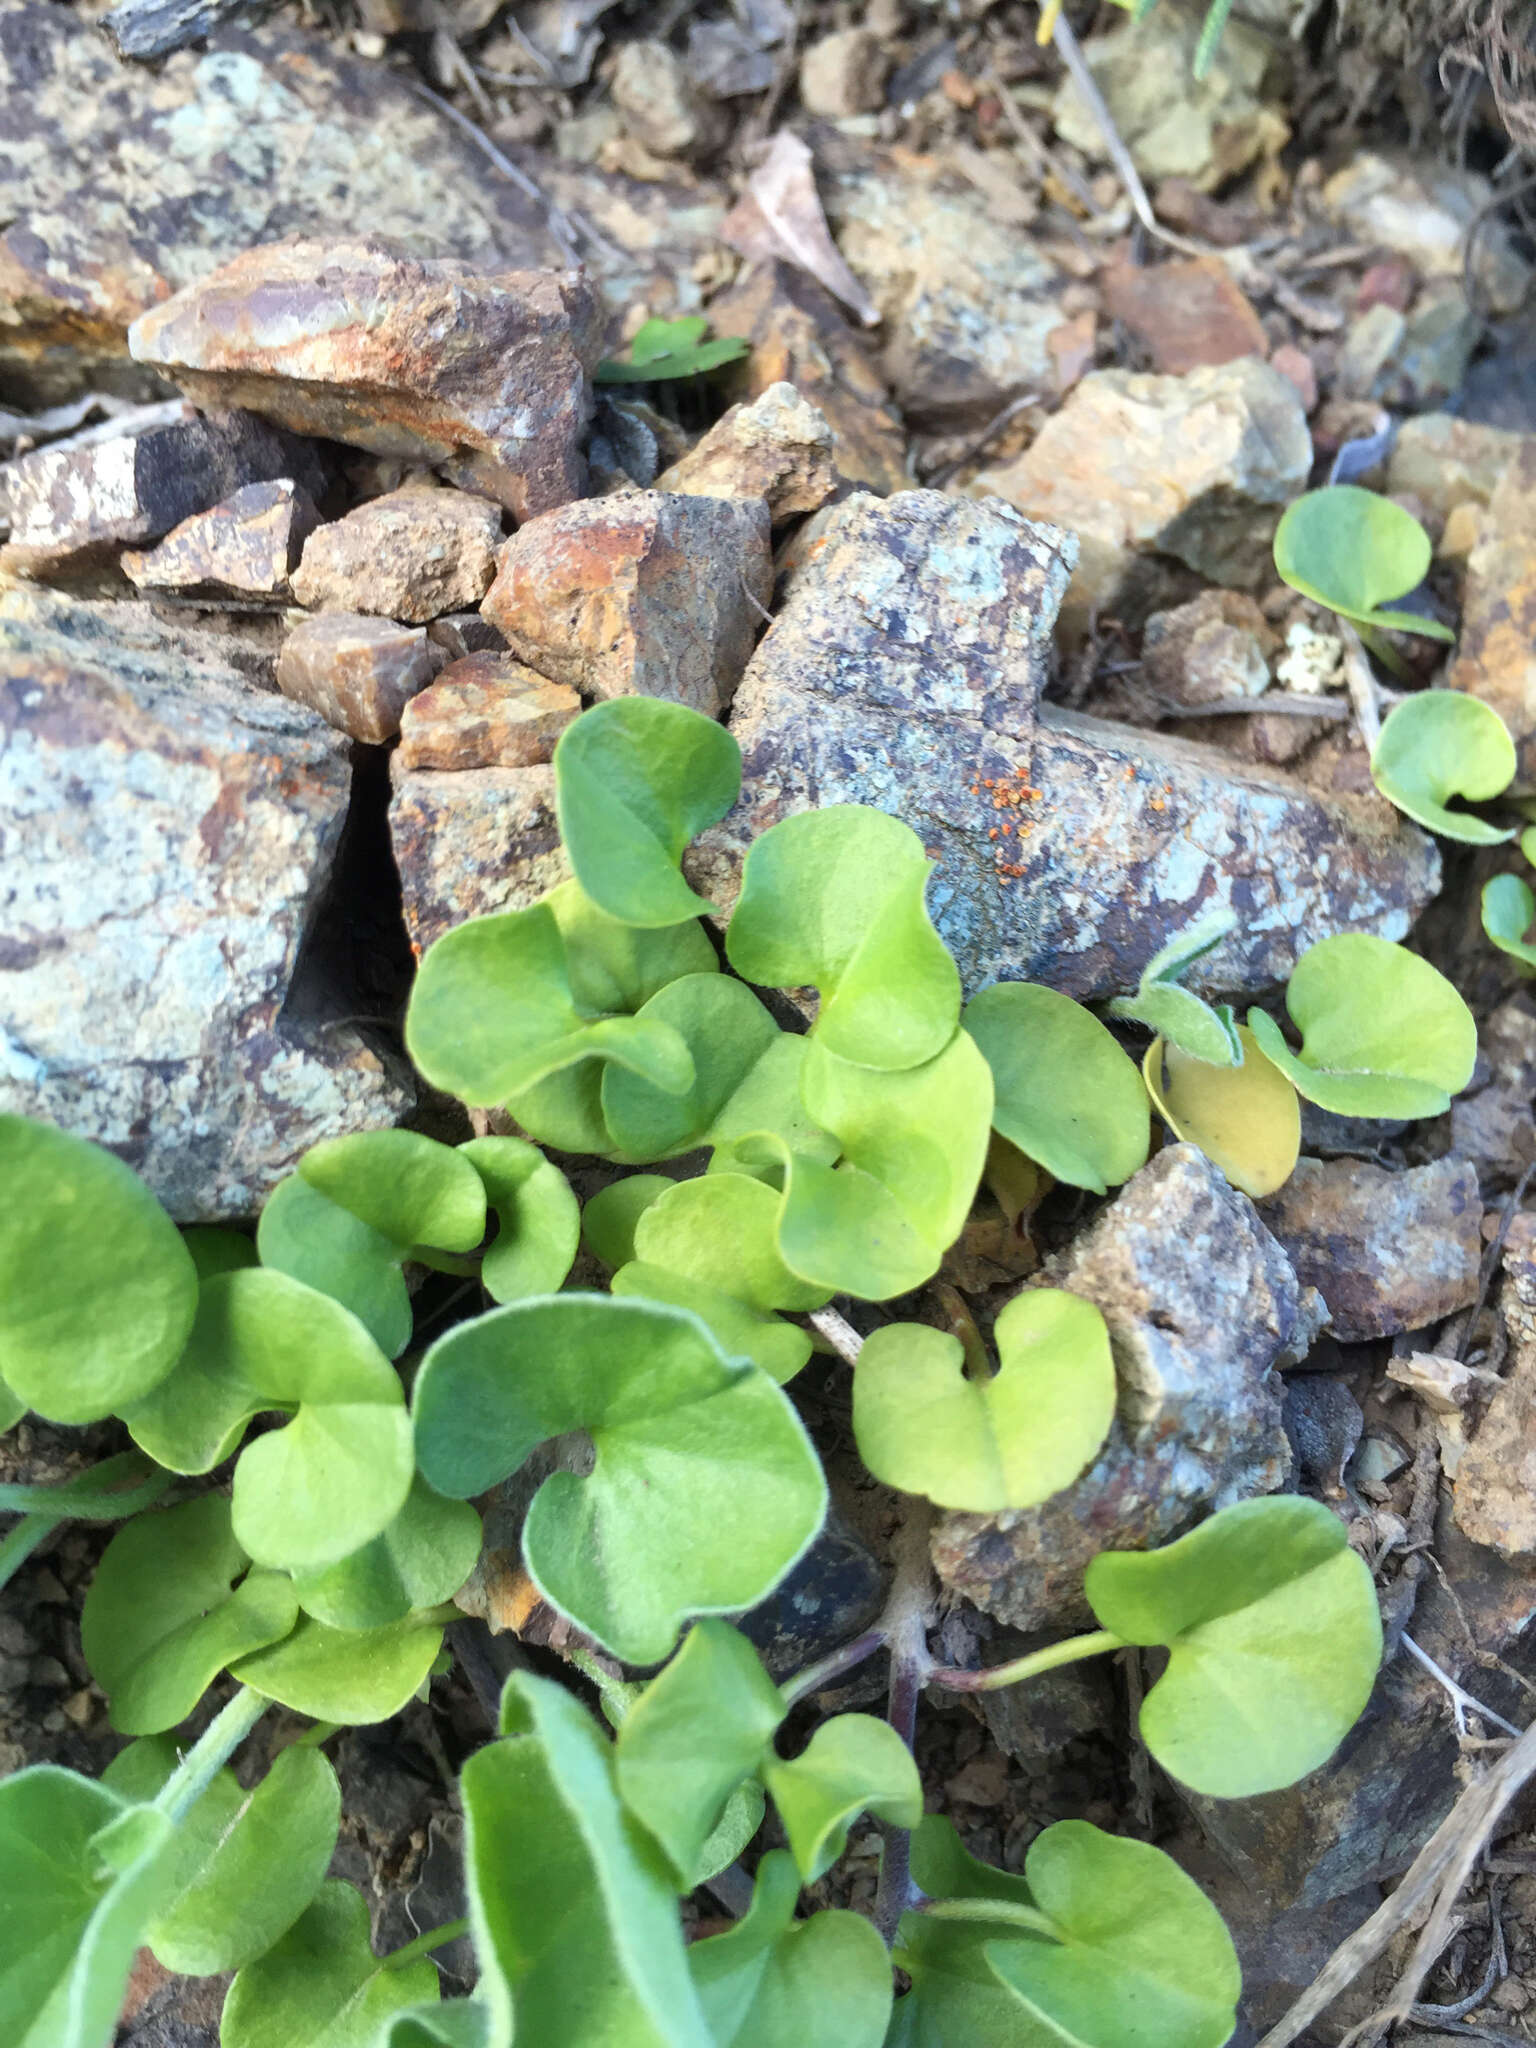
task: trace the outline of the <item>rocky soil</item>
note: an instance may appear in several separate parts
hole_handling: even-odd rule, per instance
[[[746,762],[741,803],[690,856],[695,884],[729,904],[752,835],[812,804],[869,802],[908,819],[937,863],[929,900],[970,993],[1000,978],[1042,980],[1087,1002],[1127,993],[1167,937],[1216,908],[1239,920],[1192,980],[1211,997],[1262,1001],[1330,933],[1412,938],[1474,1005],[1482,1050],[1471,1090],[1429,1125],[1352,1124],[1308,1109],[1298,1173],[1257,1208],[1192,1147],[1171,1143],[1106,1203],[1057,1191],[1019,1231],[981,1208],[941,1276],[980,1311],[1041,1269],[1104,1309],[1122,1382],[1119,1421],[1093,1470],[1039,1510],[942,1517],[933,1539],[951,1653],[1000,1660],[1078,1618],[1081,1565],[1107,1542],[1164,1541],[1230,1500],[1294,1485],[1331,1502],[1378,1575],[1390,1649],[1373,1704],[1332,1765],[1285,1794],[1215,1805],[1158,1779],[1130,1734],[1140,1669],[1062,1671],[1026,1694],[928,1703],[918,1745],[929,1793],[981,1855],[1015,1869],[1040,1826],[1073,1814],[1171,1846],[1223,1907],[1245,1957],[1245,2042],[1255,2042],[1379,1902],[1500,1738],[1446,1683],[1524,1726],[1536,1689],[1536,997],[1478,929],[1477,890],[1507,856],[1437,846],[1374,791],[1366,741],[1393,694],[1355,675],[1332,615],[1276,582],[1269,546],[1285,503],[1336,474],[1392,493],[1436,544],[1423,606],[1458,629],[1456,649],[1401,639],[1408,682],[1469,690],[1504,714],[1536,792],[1536,210],[1517,108],[1523,73],[1477,9],[1453,61],[1385,34],[1370,9],[1269,0],[1239,7],[1208,81],[1189,76],[1201,8],[1073,8],[1095,84],[1151,202],[1144,224],[1093,109],[1017,0],[675,0],[357,0],[236,20],[229,9],[0,1],[0,1108],[50,1118],[119,1152],[182,1221],[244,1221],[317,1139],[404,1121],[454,1136],[457,1114],[413,1077],[398,1031],[416,954],[462,918],[529,903],[562,877],[550,755],[583,704],[640,691],[727,719]],[[555,1658],[561,1632],[487,1576],[458,1672],[391,1730],[348,1734],[345,1874],[368,1886],[389,1938],[454,1913],[452,1770],[484,1734],[477,1695],[513,1657]],[[0,1770],[44,1756],[97,1767],[116,1743],[79,1652],[77,1610],[99,1543],[61,1532],[0,1600]],[[1536,2041],[1536,1807],[1509,1809],[1403,2042]],[[865,1625],[887,1575],[893,1506],[849,1452],[846,1374],[816,1362],[793,1389],[829,1460],[839,1513],[793,1583],[750,1626],[786,1669]],[[684,386],[592,382],[650,316],[698,313],[751,351]],[[145,1979],[129,2002],[123,2044],[214,2043],[218,1997]],[[24,1422],[0,1447],[6,1478],[49,1479],[111,1446]],[[1333,2048],[1401,1974],[1408,1936],[1303,2038]],[[874,1834],[830,1883],[874,1890]]]

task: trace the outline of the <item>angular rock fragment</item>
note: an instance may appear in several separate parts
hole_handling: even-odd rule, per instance
[[[1108,1324],[1119,1383],[1118,1414],[1104,1448],[1082,1479],[1039,1507],[990,1515],[952,1513],[941,1516],[931,1544],[941,1582],[1000,1620],[1025,1631],[1086,1621],[1081,1574],[1101,1548],[1146,1548],[1168,1541],[1213,1508],[1281,1487],[1290,1471],[1290,1454],[1282,1423],[1278,1369],[1305,1356],[1321,1320],[1321,1306],[1244,1198],[1195,1147],[1175,1144],[1156,1155],[1047,1272],[1047,1281],[1096,1303]]]
[[[789,383],[772,384],[750,403],[731,407],[690,450],[655,479],[659,491],[714,497],[764,498],[774,523],[817,509],[833,491],[836,481],[835,437],[827,418]]]
[[[1475,1162],[1482,1187],[1489,1190],[1513,1186],[1536,1159],[1536,1008],[1531,996],[1523,991],[1499,1005],[1480,1026],[1478,1068],[1471,1088],[1453,1101],[1450,1112],[1452,1145],[1456,1155]]]
[[[1427,158],[1362,150],[1323,187],[1323,201],[1333,217],[1359,239],[1401,252],[1427,277],[1461,280],[1467,263],[1490,312],[1512,313],[1520,308],[1531,279],[1531,268],[1517,252],[1506,224],[1486,213],[1495,191],[1478,173]],[[1480,226],[1470,253],[1465,246],[1474,218]]]
[[[580,698],[569,687],[549,682],[507,654],[483,652],[454,661],[431,685],[406,701],[400,717],[399,769],[456,771],[486,768],[526,768],[549,762],[561,733],[581,712]]]
[[[1528,1212],[1514,1217],[1502,1255],[1505,1280],[1504,1321],[1511,1340],[1511,1358],[1454,1476],[1454,1515],[1458,1526],[1472,1541],[1511,1556],[1536,1557],[1536,1328],[1536,1237]]]
[[[868,803],[909,820],[938,864],[928,901],[970,993],[999,978],[1042,981],[1084,1000],[1133,990],[1148,959],[1175,932],[1220,907],[1238,911],[1239,929],[1190,978],[1209,994],[1255,992],[1286,980],[1302,950],[1336,930],[1363,930],[1399,939],[1439,885],[1434,845],[1377,797],[1321,800],[1278,773],[1241,772],[1215,750],[1037,705],[1050,657],[1051,628],[1070,567],[1070,541],[1001,505],[911,491],[884,502],[861,494],[815,515],[802,533],[779,610],[738,691],[731,726],[744,751],[743,797],[728,818],[697,842],[689,872],[714,902],[733,902],[744,852],[755,834],[793,812],[833,803]]]
[[[442,666],[442,651],[431,643],[423,630],[360,614],[326,613],[301,621],[285,641],[277,666],[277,682],[284,695],[315,710],[332,726],[358,740],[378,745],[398,733],[403,706],[430,682]]]
[[[140,589],[183,594],[284,597],[305,539],[318,523],[318,515],[308,495],[290,479],[247,485],[206,512],[195,514],[178,525],[150,552],[129,551],[120,559],[123,571]]]
[[[1271,544],[1282,506],[1305,489],[1312,460],[1311,440],[1299,394],[1287,379],[1262,360],[1248,358],[1172,378],[1107,369],[1084,377],[1020,458],[976,477],[973,494],[997,493],[1032,518],[1048,520],[1077,534],[1082,551],[1064,612],[1064,626],[1080,638],[1094,609],[1114,602],[1138,553],[1170,554],[1218,585],[1255,588],[1272,577]]]
[[[773,586],[768,510],[760,499],[719,499],[646,491],[578,503],[534,521],[515,534],[500,553],[497,579],[481,607],[518,657],[541,674],[590,696],[648,695],[673,699],[714,717],[729,703],[751,651]]]
[[[291,1002],[299,959],[327,884],[348,808],[351,776],[344,745],[305,709],[251,689],[217,658],[215,639],[162,626],[142,604],[80,604],[20,585],[0,594],[0,692],[9,734],[0,756],[0,1109],[45,1118],[108,1145],[137,1170],[180,1221],[249,1216],[310,1144],[352,1130],[394,1123],[413,1097],[347,1023],[297,1022]],[[342,991],[333,1015],[357,1009],[355,995]]]
[[[1106,311],[1128,329],[1148,349],[1154,373],[1180,375],[1198,368],[1221,365],[1247,355],[1268,356],[1268,338],[1253,306],[1234,281],[1228,267],[1216,258],[1191,258],[1144,267],[1123,264],[1106,271],[1101,284]]]
[[[455,612],[440,617],[427,625],[428,638],[443,650],[448,661],[456,661],[471,653],[505,651],[505,642],[500,632],[477,612]]]
[[[1448,1158],[1396,1173],[1361,1159],[1301,1159],[1286,1185],[1258,1207],[1303,1280],[1316,1285],[1329,1305],[1334,1337],[1349,1344],[1422,1328],[1470,1305],[1476,1299],[1480,1265],[1482,1207],[1475,1168],[1466,1161]]]
[[[476,607],[495,577],[495,552],[502,540],[501,508],[488,500],[459,491],[408,486],[367,502],[310,535],[292,585],[297,600],[310,609],[361,612],[422,625],[442,614]]]
[[[313,456],[248,412],[235,411],[205,418],[194,415],[138,433],[78,446],[42,447],[8,465],[5,494],[12,535],[0,561],[10,571],[42,577],[108,559],[117,546],[158,540],[189,517],[205,511],[248,484],[296,478],[313,487],[320,478]]]
[[[1486,508],[1503,476],[1530,436],[1441,413],[1432,413],[1402,421],[1387,463],[1387,488],[1393,494],[1410,494],[1430,512],[1447,519],[1462,504]]]
[[[705,151],[721,137],[719,114],[696,94],[684,66],[664,41],[644,39],[620,44],[610,86],[613,102],[622,114],[629,133],[649,151],[662,158],[686,158]]]
[[[1501,715],[1516,741],[1518,762],[1513,791],[1527,793],[1536,790],[1536,436],[1527,436],[1493,491],[1470,559],[1464,592],[1461,638],[1448,680],[1451,686],[1481,698]]]
[[[526,907],[571,874],[560,840],[555,804],[554,771],[549,767],[451,772],[409,770],[397,758],[392,765],[391,838],[402,887],[405,924],[412,944],[423,951],[449,929],[470,917]]]
[[[292,428],[405,459],[441,466],[467,487],[484,492],[522,520],[578,497],[584,479],[578,443],[590,411],[589,373],[600,351],[599,299],[582,273],[480,269],[460,261],[416,262],[376,240],[290,242],[255,248],[141,317],[129,332],[131,353],[209,403],[246,406]]]
[[[828,34],[806,48],[799,67],[799,95],[808,113],[831,121],[877,111],[883,106],[885,84],[891,68],[891,58],[880,37],[867,27],[855,27]]]

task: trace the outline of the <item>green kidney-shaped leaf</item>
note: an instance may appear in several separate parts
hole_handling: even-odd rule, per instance
[[[1446,799],[1456,796],[1475,803],[1499,797],[1515,777],[1517,750],[1500,714],[1481,700],[1458,691],[1430,689],[1411,695],[1394,707],[1383,724],[1371,761],[1372,778],[1383,794],[1416,822],[1445,837],[1471,844],[1488,845],[1513,839],[1516,828],[1501,829],[1464,811],[1450,811]]]
[[[254,1691],[311,1718],[346,1725],[369,1725],[388,1719],[401,1710],[427,1680],[442,1643],[442,1624],[412,1617],[392,1625],[365,1630],[338,1630],[303,1614],[287,1638],[231,1666],[231,1675]]]
[[[1021,1292],[999,1313],[994,1332],[1000,1367],[990,1379],[969,1379],[959,1339],[919,1324],[887,1324],[864,1341],[854,1374],[853,1425],[860,1456],[873,1475],[900,1490],[925,1496],[941,1506],[984,1513],[1035,1505],[1072,1483],[1096,1455],[1114,1416],[1117,1384],[1106,1325],[1095,1305],[1069,1292],[1040,1288]]]
[[[293,1582],[302,1610],[330,1627],[345,1630],[373,1630],[402,1621],[414,1610],[431,1608],[452,1599],[472,1573],[480,1552],[482,1531],[479,1515],[466,1501],[444,1499],[417,1476],[402,1508],[382,1533],[356,1553],[318,1572],[294,1574]]]
[[[636,1259],[701,1281],[715,1283],[754,1310],[803,1312],[823,1307],[830,1297],[828,1289],[802,1280],[784,1263],[775,1241],[779,1202],[773,1191],[756,1178],[723,1171],[679,1183],[650,1204],[635,1225],[634,1242]]]
[[[716,973],[685,976],[669,984],[646,1002],[641,1017],[675,1028],[689,1048],[694,1070],[693,1084],[682,1094],[668,1094],[637,1075],[610,1063],[602,1079],[602,1113],[615,1143],[625,1157],[648,1161],[671,1158],[705,1141],[718,1120],[729,1115],[733,1098],[750,1083],[758,1065],[784,1034],[760,1001],[743,983]]]
[[[494,2043],[537,2043],[539,2048],[715,2048],[688,1974],[672,1883],[660,1852],[621,1802],[615,1787],[613,1751],[587,1713],[561,1687],[526,1674],[516,1674],[503,1698],[502,1718],[509,1737],[480,1749],[464,1767],[461,1784],[466,1824],[465,1865],[475,1943],[483,1973],[479,1994],[491,2011]]]
[[[770,1754],[759,1772],[777,1808],[793,1856],[804,1883],[815,1882],[842,1854],[852,1820],[865,1810],[897,1827],[914,1828],[922,1816],[922,1789],[915,1762],[905,1742],[889,1723],[864,1714],[840,1714],[821,1724],[800,1756],[788,1762]]]
[[[629,696],[594,705],[563,732],[554,753],[557,813],[562,841],[576,878],[590,898],[611,917],[647,929],[675,925],[714,908],[687,885],[680,872],[681,855],[691,839],[730,810],[740,790],[741,758],[737,743],[723,726],[689,707],[646,696]]]
[[[1536,919],[1536,896],[1522,877],[1512,874],[1500,874],[1485,884],[1481,896],[1481,921],[1484,932],[1497,947],[1529,968],[1536,969],[1536,945],[1529,942],[1526,936]]]
[[[799,1882],[791,1856],[771,1850],[758,1865],[752,1905],[742,1920],[728,1932],[691,1945],[688,1954],[689,1966],[717,2048],[881,2048],[891,2012],[892,1992],[889,1956],[870,1920],[850,1911],[822,1911],[801,1922],[794,1919]]]
[[[617,1784],[622,1799],[661,1846],[681,1887],[688,1884],[732,1791],[753,1772],[786,1713],[785,1703],[747,1639],[719,1620],[703,1619],[695,1626],[664,1670],[643,1690],[621,1723],[616,1748]]]
[[[473,1165],[484,1184],[486,1200],[498,1219],[498,1232],[482,1260],[481,1279],[492,1299],[500,1303],[557,1290],[565,1282],[575,1258],[580,1236],[580,1205],[565,1175],[532,1144],[510,1136],[486,1136],[463,1144],[458,1151]]]
[[[1301,958],[1287,988],[1287,1009],[1304,1036],[1300,1054],[1291,1052],[1275,1020],[1258,1008],[1249,1011],[1248,1022],[1260,1049],[1305,1098],[1341,1115],[1404,1119],[1441,1114],[1471,1078],[1476,1058],[1476,1027],[1470,1011],[1452,984],[1425,960],[1394,943],[1365,934],[1341,934],[1317,943]]]
[[[1288,507],[1277,528],[1273,547],[1276,569],[1287,584],[1345,617],[1372,628],[1401,630],[1449,642],[1455,637],[1445,626],[1415,613],[1384,609],[1423,582],[1432,561],[1432,543],[1419,521],[1391,499],[1353,485],[1330,485],[1303,495]]]
[[[997,1130],[1059,1180],[1101,1194],[1126,1180],[1146,1162],[1150,1140],[1150,1115],[1140,1073],[1103,1024],[1081,1005],[1056,991],[1030,983],[1008,982],[983,991],[965,1008],[964,1023],[991,1068],[995,1091],[993,1122]]]
[[[710,1331],[723,1352],[730,1356],[751,1360],[782,1386],[807,1364],[814,1347],[808,1332],[778,1316],[757,1310],[720,1287],[661,1266],[635,1261],[619,1269],[611,1279],[612,1294],[670,1305],[696,1315]]]
[[[232,1770],[222,1770],[182,1818],[166,1851],[165,1895],[145,1930],[144,1939],[165,1969],[181,1975],[207,1975],[237,1969],[264,1953],[291,1927],[319,1890],[335,1848],[340,1815],[340,1788],[333,1769],[317,1748],[291,1747],[281,1752],[254,1790],[242,1789]],[[180,1762],[179,1747],[171,1738],[157,1737],[134,1743],[108,1766],[102,1781],[124,1798],[149,1804],[156,1798]]]
[[[419,1245],[462,1254],[479,1245],[486,1226],[486,1195],[482,1179],[464,1153],[416,1131],[385,1129],[351,1134],[317,1143],[302,1158],[298,1171],[308,1184],[407,1253]]]
[[[499,2048],[491,2016],[484,2004],[472,1999],[452,1999],[435,2006],[414,2006],[391,2016],[372,2043],[372,2048]]]
[[[741,337],[721,337],[707,341],[708,320],[703,316],[685,316],[673,319],[656,316],[644,322],[632,341],[628,358],[603,358],[593,375],[595,384],[643,383],[694,376],[743,358],[750,353],[750,344]]]
[[[635,1260],[634,1233],[643,1212],[661,1195],[677,1184],[671,1176],[655,1173],[636,1173],[610,1184],[588,1200],[581,1211],[582,1237],[588,1252],[608,1266],[616,1269]]]
[[[409,1289],[402,1271],[403,1249],[293,1173],[278,1184],[266,1202],[258,1224],[257,1242],[261,1263],[331,1297],[358,1318],[387,1358],[397,1358],[411,1338],[413,1319]]]
[[[192,1325],[198,1295],[194,1262],[171,1218],[127,1166],[100,1147],[27,1117],[0,1114],[0,1378],[24,1405],[52,1422],[80,1425],[115,1413],[146,1395],[172,1370]]]
[[[0,2036],[12,2048],[109,2048],[133,1960],[168,1883],[162,1859],[173,1825],[164,1815],[135,1809],[109,1789],[52,1764],[18,1771],[0,1783]]]
[[[797,814],[772,827],[755,841],[744,864],[742,889],[727,931],[727,956],[738,975],[761,986],[816,986],[822,999],[814,1031],[829,1052],[861,1066],[892,1071],[922,1065],[937,1056],[953,1036],[961,1008],[958,970],[929,918],[924,898],[931,864],[918,836],[899,820],[870,806],[844,805]]]
[[[1238,1067],[1243,1062],[1243,1048],[1230,1004],[1213,1006],[1178,984],[1181,976],[1222,943],[1238,925],[1235,912],[1224,910],[1213,913],[1170,939],[1145,965],[1135,996],[1116,999],[1107,1006],[1108,1016],[1138,1023],[1174,1046],[1184,1055],[1220,1067]]]
[[[193,1331],[175,1372],[126,1418],[135,1440],[153,1459],[177,1472],[205,1472],[229,1454],[254,1415],[273,1409],[291,1412],[293,1420],[246,1447],[233,1480],[233,1527],[240,1544],[257,1563],[281,1569],[317,1570],[350,1554],[382,1532],[404,1503],[412,1473],[411,1438],[400,1380],[364,1325],[336,1301],[275,1270],[251,1269],[218,1276],[202,1285]]]
[[[708,1172],[746,1172],[779,1185],[784,1151],[831,1166],[839,1156],[838,1140],[815,1124],[802,1099],[801,1082],[812,1041],[803,1035],[781,1032],[764,1050],[716,1117],[704,1140],[713,1148]],[[776,1141],[782,1151],[767,1160],[758,1158],[749,1163],[747,1154],[760,1148],[765,1140]]]
[[[1229,1506],[1173,1545],[1150,1553],[1103,1552],[1089,1565],[1084,1590],[1101,1625],[1129,1643],[1167,1645],[1170,1662],[1142,1705],[1141,1732],[1150,1750],[1172,1777],[1212,1797],[1246,1797],[1288,1786],[1324,1763],[1363,1710],[1379,1666],[1383,1636],[1370,1571],[1349,1546],[1344,1527],[1323,1504],[1299,1497],[1273,1497]]]
[[[539,1487],[523,1528],[524,1561],[544,1597],[626,1663],[660,1663],[689,1616],[739,1611],[765,1596],[813,1541],[825,1509],[825,1483],[814,1451],[786,1397],[756,1365],[724,1356],[703,1324],[685,1312],[637,1300],[574,1293],[514,1304],[461,1325],[434,1344],[419,1370],[414,1397],[417,1455],[424,1479],[451,1498],[475,1497],[519,1468],[539,1443],[581,1428],[591,1436],[596,1462],[589,1478],[556,1471]]]
[[[141,1514],[114,1535],[98,1566],[82,1611],[82,1645],[89,1668],[110,1699],[113,1725],[126,1734],[154,1734],[177,1724],[190,1713],[218,1671],[231,1661],[289,1635],[299,1608],[291,1581],[279,1573],[249,1570],[249,1557],[232,1533],[230,1502],[212,1493],[169,1509]]]
[[[219,2036],[225,2048],[371,2048],[379,2028],[394,2013],[437,1997],[436,1967],[425,1957],[393,1969],[372,1954],[367,1904],[349,1884],[329,1881],[275,1947],[237,1973],[224,2005]]]

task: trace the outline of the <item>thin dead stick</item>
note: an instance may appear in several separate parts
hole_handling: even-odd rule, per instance
[[[1031,392],[1020,395],[1003,407],[954,459],[944,464],[926,479],[926,488],[941,489],[963,468],[985,450],[999,433],[1024,409],[1039,402],[1039,395]]]
[[[857,1364],[862,1342],[856,1330],[835,1309],[827,1308],[808,1315],[809,1323],[850,1367]]]
[[[1364,646],[1353,624],[1340,615],[1336,620],[1337,629],[1345,649],[1345,676],[1359,731],[1368,754],[1373,754],[1380,736],[1381,726],[1376,683]]]
[[[1086,181],[1049,146],[1031,127],[1008,86],[992,67],[983,74],[982,81],[997,98],[1012,131],[1031,159],[1037,172],[1051,174],[1078,202],[1090,218],[1103,218],[1104,209],[1100,207]]]
[[[1517,1740],[1523,1731],[1469,1694],[1405,1631],[1399,1638],[1401,1645],[1442,1687],[1451,1699],[1458,1737],[1466,1734],[1465,1717],[1470,1711],[1489,1725],[1497,1727]]]
[[[1430,1935],[1447,1921],[1457,1895],[1502,1812],[1536,1772],[1536,1727],[1534,1723],[1490,1769],[1481,1782],[1466,1791],[1417,1857],[1395,1893],[1338,1948],[1314,1983],[1259,2043],[1259,2048],[1289,2048],[1348,1985],[1382,1954],[1399,1931],[1410,1924],[1422,1906],[1436,1902],[1399,1991],[1386,2011],[1395,2021],[1406,2016],[1437,1950],[1430,1948]]]
[[[1341,722],[1350,718],[1351,710],[1338,700],[1281,692],[1268,692],[1258,697],[1225,699],[1193,705],[1176,704],[1166,699],[1157,699],[1157,715],[1161,718],[1193,719],[1208,717],[1275,714],[1316,719],[1326,722]]]

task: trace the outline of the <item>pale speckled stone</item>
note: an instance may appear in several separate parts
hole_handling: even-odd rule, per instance
[[[835,436],[825,415],[789,383],[772,384],[750,403],[731,407],[690,450],[655,480],[659,491],[719,497],[763,497],[775,522],[817,509],[833,491],[836,481]]]
[[[559,838],[552,767],[493,768],[465,771],[410,770],[397,757],[392,767],[391,837],[401,880],[406,927],[414,948],[424,950],[447,930],[470,917],[527,907],[571,873]]]
[[[79,603],[19,586],[0,593],[0,697],[9,737],[0,755],[0,1109],[47,1118],[108,1145],[136,1169],[182,1222],[249,1215],[310,1144],[347,1131],[394,1123],[412,1104],[409,1085],[387,1071],[353,1028],[297,1025],[283,1014],[298,956],[328,879],[351,792],[346,748],[310,711],[247,687],[205,644],[158,623],[144,605]]]
[[[321,527],[308,538],[293,583],[295,598],[309,609],[359,612],[422,625],[441,615],[476,607],[495,575],[495,552],[502,539],[501,509],[484,498],[453,490],[407,486],[361,505],[341,519]]]

